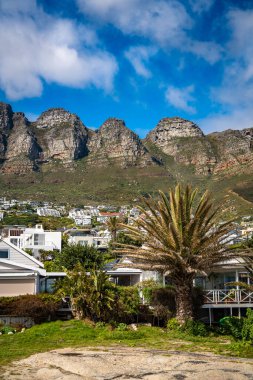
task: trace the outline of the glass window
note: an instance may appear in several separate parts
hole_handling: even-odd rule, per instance
[[[45,236],[42,234],[34,234],[34,245],[45,245]]]
[[[0,259],[9,259],[9,250],[7,249],[0,249]]]

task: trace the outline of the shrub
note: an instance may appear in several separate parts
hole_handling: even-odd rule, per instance
[[[206,326],[203,322],[191,320],[187,320],[181,327],[180,325],[180,330],[190,335],[197,336],[201,336],[203,337],[208,335],[208,330]]]
[[[242,337],[242,332],[244,321],[243,319],[239,319],[238,317],[224,317],[219,321],[221,333],[229,335],[231,335],[236,339],[241,339]]]
[[[117,327],[117,330],[122,331],[127,331],[128,329],[128,328],[127,324],[123,323],[119,323]]]
[[[167,324],[167,328],[168,330],[177,331],[180,329],[180,325],[177,319],[176,318],[173,318],[169,319],[169,320]]]
[[[128,322],[126,323],[132,322],[139,313],[140,309],[140,299],[138,291],[139,290],[135,287],[118,287],[117,289],[116,287],[117,295],[117,301],[115,305],[113,316],[115,320],[122,322]]]
[[[151,299],[151,305],[154,306],[161,305],[167,308],[171,313],[175,313],[176,309],[175,295],[175,291],[173,287],[169,286],[165,286],[167,287],[161,287],[153,289]]]
[[[95,324],[95,328],[101,329],[106,327],[106,323],[104,322],[100,322],[102,321],[98,322]]]
[[[15,333],[16,333],[16,331],[13,327],[9,326],[5,326],[3,327],[2,327],[0,331],[2,334]]]
[[[167,325],[167,329],[169,330],[182,332],[195,336],[207,336],[208,334],[208,330],[206,326],[203,322],[191,320],[186,321],[183,325],[180,325],[180,324],[176,318],[172,318],[168,321]]]
[[[252,344],[253,340],[253,310],[251,309],[247,309],[246,318],[243,318],[242,333],[242,338],[245,340],[251,341]]]
[[[8,315],[24,317],[32,317],[35,323],[41,323],[49,319],[56,319],[56,313],[59,308],[61,303],[60,299],[55,296],[47,294],[41,294],[37,295],[25,295],[13,297],[0,297],[0,314],[4,315]]]

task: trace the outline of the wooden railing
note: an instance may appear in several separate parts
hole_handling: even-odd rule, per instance
[[[253,305],[253,292],[251,291],[240,289],[232,289],[228,290],[208,290],[204,291],[204,304],[247,304],[252,303]]]

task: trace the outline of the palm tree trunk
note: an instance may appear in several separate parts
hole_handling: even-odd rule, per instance
[[[179,323],[182,324],[188,320],[192,320],[193,318],[193,314],[192,293],[192,279],[190,283],[191,284],[184,283],[182,279],[182,284],[176,286],[176,317]]]

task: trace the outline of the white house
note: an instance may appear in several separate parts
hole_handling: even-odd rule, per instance
[[[45,216],[60,217],[61,215],[59,211],[55,209],[43,207],[39,208],[37,208],[37,214],[40,216]]]
[[[88,211],[90,210],[77,209],[73,209],[69,211],[69,218],[72,218],[74,221],[76,225],[80,226],[91,225],[92,221],[92,217],[90,212]]]
[[[47,250],[45,251],[54,250],[61,250],[61,232],[57,231],[45,231],[42,225],[40,224],[32,228],[20,227],[5,228],[3,231],[3,237],[8,241],[19,248],[24,249],[31,249],[35,257],[39,257],[39,250]]]
[[[108,248],[108,245],[111,239],[111,235],[110,235],[109,231],[105,230],[106,231],[101,231],[98,233],[91,232],[91,230],[87,229],[72,229],[74,230],[69,230],[65,232],[69,236],[68,241],[69,244],[77,244],[84,245],[93,246],[98,249],[104,249]]]
[[[43,264],[28,254],[6,240],[0,239],[0,296],[13,296],[27,294],[35,294],[39,292],[40,288],[40,277],[46,275]]]

